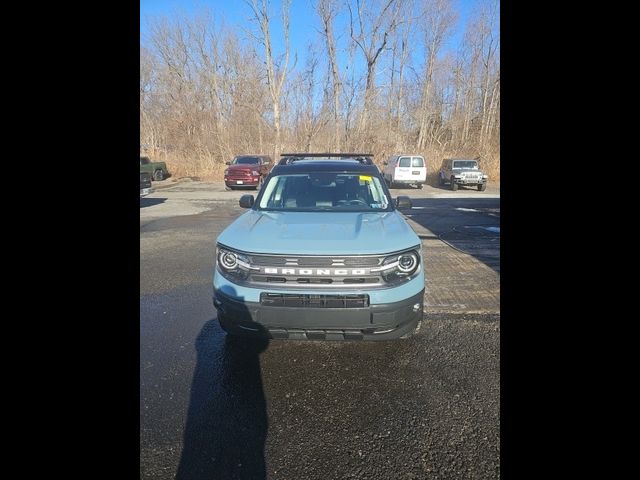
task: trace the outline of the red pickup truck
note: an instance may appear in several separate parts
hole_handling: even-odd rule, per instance
[[[226,189],[231,190],[235,188],[240,188],[249,187],[257,190],[261,185],[264,179],[269,173],[271,169],[272,161],[271,157],[267,155],[240,155],[235,157],[232,162],[225,162],[229,166],[224,172],[224,178]]]

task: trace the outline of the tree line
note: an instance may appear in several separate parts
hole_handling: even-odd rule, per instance
[[[305,60],[299,63],[290,39],[290,0],[283,0],[279,12],[267,0],[246,0],[244,5],[251,21],[244,25],[229,27],[207,10],[193,16],[160,17],[151,21],[140,48],[140,151],[165,161],[175,174],[219,179],[226,162],[241,153],[262,153],[277,157],[284,151],[352,151],[373,153],[377,165],[393,153],[413,153],[425,156],[430,173],[436,173],[443,158],[455,156],[478,158],[492,179],[499,179],[500,85],[499,6],[498,0],[479,0],[471,13],[457,46],[451,47],[459,15],[453,0],[315,0],[312,4],[319,28],[308,35],[308,44],[295,46],[305,50]],[[276,43],[274,31],[280,34]]]

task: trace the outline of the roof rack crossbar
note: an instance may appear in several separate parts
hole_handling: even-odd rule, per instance
[[[356,157],[371,157],[374,155],[371,153],[282,153],[281,156],[284,157],[351,157],[349,158]]]
[[[364,164],[371,165],[373,164],[372,158],[374,154],[368,153],[282,153],[279,165],[285,165],[307,158],[320,158],[318,157],[352,159]]]

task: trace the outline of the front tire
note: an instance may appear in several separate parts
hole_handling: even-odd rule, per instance
[[[486,189],[486,183],[482,183],[484,184],[479,184],[477,188],[479,192],[480,191],[485,191]]]
[[[419,319],[414,328],[400,337],[398,338],[401,340],[405,340],[411,338],[416,335],[419,331],[421,327],[422,323],[422,319]]]
[[[164,180],[164,173],[163,171],[159,169],[160,170],[155,170],[153,175],[153,179],[157,181],[161,181]]]
[[[451,190],[454,191],[458,190],[458,185],[455,181],[453,177],[452,177],[450,181],[451,183]]]

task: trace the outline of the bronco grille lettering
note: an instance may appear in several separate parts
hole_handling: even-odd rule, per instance
[[[301,269],[268,267],[263,267],[263,274],[288,275],[322,276],[360,276],[368,274],[368,269],[315,269],[305,268]]]

